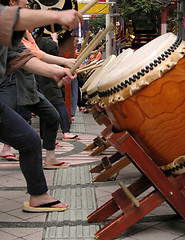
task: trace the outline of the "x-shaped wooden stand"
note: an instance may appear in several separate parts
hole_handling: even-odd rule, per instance
[[[112,125],[109,125],[102,133],[103,137],[107,139],[121,154],[126,154],[130,160],[138,169],[143,175],[142,177],[128,187],[127,192],[121,188],[114,192],[111,199],[92,213],[87,217],[89,222],[102,222],[119,210],[123,212],[117,217],[98,231],[95,235],[96,239],[107,240],[111,240],[149,213],[154,209],[159,206],[166,200],[172,208],[185,220],[185,174],[174,176],[170,175],[170,176],[165,175],[150,157],[146,153],[130,134],[126,131],[115,133],[112,132]],[[143,193],[151,187],[152,185],[155,189],[146,194],[137,204],[136,197]]]

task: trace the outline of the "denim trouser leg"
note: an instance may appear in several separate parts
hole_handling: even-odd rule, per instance
[[[1,113],[0,111],[1,116],[0,129],[0,141],[9,145],[13,147],[19,151],[20,157],[20,166],[27,183],[28,193],[31,195],[40,195],[48,191],[42,165],[42,158],[41,143],[40,138],[36,131],[19,115],[14,111],[5,105],[0,105]]]
[[[54,106],[45,98],[44,99],[40,99],[40,102],[36,104],[32,105],[26,105],[27,108],[32,112],[39,116],[44,123],[43,130],[43,147],[47,150],[54,150],[55,148],[55,143],[58,129],[59,121],[60,116]]]
[[[75,116],[77,106],[78,98],[78,83],[77,79],[74,79],[71,83],[71,115],[74,116]]]
[[[60,104],[54,105],[58,112],[60,116],[60,124],[62,132],[65,133],[70,132],[70,126],[69,115],[64,102]]]

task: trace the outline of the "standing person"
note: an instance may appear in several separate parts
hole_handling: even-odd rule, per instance
[[[77,78],[72,81],[74,82],[71,82],[71,120],[74,121],[75,117],[76,111],[78,100],[78,83]],[[74,56],[76,59],[78,55],[78,51],[77,51],[79,39],[77,35],[74,35]]]
[[[69,165],[65,165],[64,166],[65,162],[59,162],[57,158],[56,159],[55,148],[56,138],[57,134],[60,116],[56,110],[53,106],[42,94],[37,91],[36,82],[34,76],[34,74],[24,70],[25,69],[19,69],[14,73],[9,76],[12,79],[16,78],[17,94],[17,104],[26,108],[31,112],[32,112],[41,118],[43,122],[43,146],[46,150],[46,156],[44,164],[44,168],[50,168],[48,169],[55,168],[66,167]],[[17,3],[17,0],[3,0],[4,4],[12,6],[20,5],[18,6],[22,7],[26,7],[27,3],[27,0],[19,0]],[[33,39],[28,31],[26,31],[26,36],[28,39],[28,41],[23,38],[22,43],[31,50],[35,43],[34,39]],[[50,59],[52,56],[46,54],[38,49],[36,49],[35,53],[38,58],[50,62]],[[65,64],[65,59],[57,58],[58,61]],[[4,149],[9,149],[5,144]],[[54,63],[56,63],[54,59]]]
[[[43,76],[36,75],[36,79],[42,92],[47,99],[51,102],[58,112],[60,116],[59,122],[60,122],[61,129],[63,133],[63,140],[79,140],[80,138],[76,135],[72,134],[70,131],[70,123],[68,111],[67,111],[63,97],[61,89],[58,86],[55,80],[47,78]],[[55,33],[51,34],[52,39],[47,38],[43,38],[42,36],[44,29],[45,28],[39,28],[34,31],[34,37],[37,44],[40,49],[46,53],[53,55],[58,56],[58,40],[57,42],[58,37],[57,33]],[[65,65],[70,68],[72,67],[76,60],[74,59],[65,59]],[[58,146],[62,146],[58,143],[57,144]]]
[[[41,26],[54,23],[63,24],[72,29],[77,26],[78,26],[79,22],[83,23],[81,14],[73,12],[70,19],[74,17],[72,21],[66,22],[66,17],[70,16],[69,11],[63,15],[62,12],[56,14],[51,11],[46,12],[42,10],[37,11],[35,10],[21,9],[18,7],[5,7],[0,4],[0,23],[1,27],[0,38],[0,61],[1,59],[0,68],[0,78],[2,78],[7,70],[14,70],[19,67],[23,67],[38,74],[44,74],[49,77],[53,76],[56,81],[60,81],[63,75],[63,84],[70,82],[73,78],[67,70],[52,65],[44,64],[40,65],[40,61],[27,51],[16,53],[10,58],[7,46],[11,47],[15,47],[19,44],[24,32],[21,32],[28,27],[32,27]],[[0,141],[10,145],[19,150],[20,156],[20,166],[26,180],[28,192],[30,196],[29,202],[24,204],[25,210],[33,212],[48,211],[62,211],[67,209],[68,205],[60,202],[55,199],[47,192],[48,190],[42,166],[42,159],[41,142],[39,136],[27,122],[14,111],[0,101]],[[41,68],[34,69],[35,63]],[[34,20],[30,22],[30,16]]]

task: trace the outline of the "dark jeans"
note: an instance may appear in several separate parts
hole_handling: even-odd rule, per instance
[[[77,106],[78,98],[78,83],[77,79],[74,79],[71,83],[71,116],[75,116]]]
[[[22,106],[17,106],[17,111],[15,111],[27,121],[27,122],[31,121],[31,114],[30,110],[29,110],[26,108]]]
[[[62,132],[65,133],[70,132],[70,126],[69,115],[64,102],[61,103],[56,105],[54,105],[54,106],[58,112],[60,116],[60,124]]]
[[[36,104],[32,105],[25,105],[26,109],[27,108],[33,113],[40,117],[40,118],[43,123],[43,133],[41,130],[41,137],[43,140],[43,148],[45,148],[47,150],[54,150],[55,148],[55,143],[58,129],[59,121],[60,116],[54,106],[44,97],[43,99],[40,99],[40,102]]]
[[[27,184],[28,193],[31,195],[40,195],[47,192],[47,187],[42,165],[42,154],[40,137],[36,132],[23,118],[10,108],[4,104],[0,103],[0,141],[13,147],[19,151],[20,166],[23,174],[26,180]]]

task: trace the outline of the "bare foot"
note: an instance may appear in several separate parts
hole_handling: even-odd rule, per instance
[[[80,137],[79,139],[78,135],[68,132],[63,134],[63,139],[69,139],[80,140]]]
[[[0,151],[0,156],[5,159],[10,160],[19,160],[19,159],[16,155],[11,152],[11,147],[8,145],[4,144],[1,153]]]
[[[75,136],[75,135],[69,132],[67,132],[63,134],[63,137],[66,138],[71,138]]]
[[[57,164],[61,162],[59,161],[58,161],[56,157],[55,150],[46,150],[46,155],[45,164],[49,165],[53,164]]]
[[[46,204],[57,200],[50,195],[51,194],[45,193],[44,194],[35,196],[31,195],[30,198],[29,202],[30,206],[34,207],[39,206],[43,204]],[[61,208],[67,208],[68,206],[68,204],[63,203],[59,203],[57,204],[52,206],[52,207]]]

